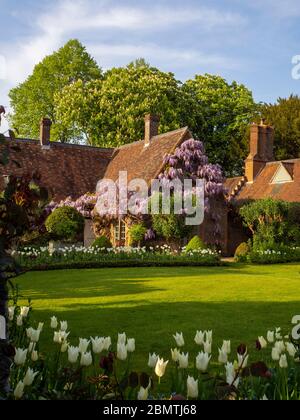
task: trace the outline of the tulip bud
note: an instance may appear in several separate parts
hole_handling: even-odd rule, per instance
[[[121,343],[117,344],[117,358],[122,361],[125,361],[127,358],[127,346],[124,344]]]
[[[9,321],[13,321],[15,312],[15,306],[12,306],[8,308],[8,311]]]
[[[133,353],[135,350],[135,339],[128,339],[127,344],[127,350],[129,353]]]
[[[286,344],[287,350],[290,356],[294,358],[297,352],[296,348],[295,347],[292,343],[288,343]]]
[[[148,367],[149,366],[151,368],[155,368],[158,360],[159,356],[154,353],[152,354],[149,353]]]
[[[205,334],[205,333],[201,331],[197,331],[196,335],[194,340],[197,345],[202,345],[204,344]]]
[[[14,397],[17,399],[21,399],[23,397],[24,393],[24,384],[21,380],[17,385],[14,391]]]
[[[204,343],[204,352],[210,354],[212,353],[212,342],[207,341],[205,342]]]
[[[52,329],[56,329],[58,326],[58,322],[56,317],[54,315],[51,319],[51,327]]]
[[[90,343],[90,341],[89,340],[80,338],[79,341],[79,350],[81,354],[84,353],[86,353],[89,345]]]
[[[275,339],[275,335],[274,331],[268,331],[267,336],[267,341],[270,343],[274,343]]]
[[[149,392],[148,388],[145,388],[141,387],[138,393],[137,398],[138,400],[143,401],[149,400],[148,399],[149,396]]]
[[[126,333],[125,333],[120,334],[119,332],[118,337],[118,344],[124,344],[125,346],[126,342],[126,338],[127,340]]]
[[[68,324],[67,321],[61,321],[60,324],[60,330],[66,332],[68,328]]]
[[[21,307],[20,310],[20,314],[23,318],[27,318],[27,317],[29,313],[30,307],[24,306],[25,307]]]
[[[68,342],[63,342],[61,348],[61,353],[65,353],[67,350],[69,345]]]
[[[173,335],[174,338],[176,342],[178,347],[183,347],[185,344],[184,340],[183,335],[182,333],[178,334],[180,333],[176,333],[176,335]]]
[[[17,315],[17,326],[20,327],[23,325],[23,318],[20,314],[18,317]]]
[[[226,364],[228,361],[228,357],[227,352],[221,349],[219,349],[219,355],[218,359],[219,363]]]
[[[281,355],[279,362],[280,369],[281,368],[288,368],[288,364],[287,357],[286,355]]]
[[[179,361],[178,359],[179,364],[179,368],[184,369],[188,368],[189,355],[188,353],[184,354],[185,353],[179,353]]]
[[[31,354],[31,360],[34,362],[38,361],[38,352],[34,350],[33,350]]]
[[[79,348],[78,348],[71,346],[68,349],[68,359],[69,363],[73,364],[77,363],[78,358],[79,354]]]
[[[88,366],[92,365],[92,356],[91,352],[86,352],[88,353],[82,353],[81,358],[80,365],[84,367],[90,367]]]
[[[203,373],[207,371],[209,363],[211,359],[211,356],[207,353],[200,352],[197,357],[196,360],[196,368]]]
[[[23,381],[25,386],[31,386],[33,383],[35,378],[38,374],[38,372],[34,372],[32,369],[28,368],[28,369],[25,376]]]
[[[196,380],[192,377],[188,376],[187,383],[187,397],[190,398],[194,399],[198,398],[199,395],[198,380]]]
[[[279,361],[280,359],[280,353],[278,349],[279,348],[274,347],[272,350],[272,359],[275,361]]]
[[[231,353],[231,342],[230,340],[228,341],[223,341],[222,350],[222,351],[228,355]]]

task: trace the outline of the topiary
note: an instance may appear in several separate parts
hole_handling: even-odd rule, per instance
[[[235,260],[239,262],[243,262],[247,261],[247,255],[249,254],[250,250],[250,249],[249,245],[245,242],[242,242],[237,248],[235,252]]]
[[[206,249],[207,247],[204,243],[202,239],[198,236],[194,236],[190,241],[186,247],[185,249],[187,253],[188,252],[198,250]]]
[[[140,245],[141,243],[145,238],[146,232],[147,234],[147,228],[142,224],[144,223],[140,223],[138,224],[132,225],[129,230],[130,244],[131,245]]]
[[[60,207],[53,211],[47,219],[45,223],[46,228],[49,233],[56,239],[67,240],[75,240],[78,235],[83,233],[84,225],[84,217],[75,209],[71,207]]]
[[[111,241],[105,236],[101,236],[97,238],[96,238],[92,245],[93,248],[105,249],[105,250],[113,248]]]

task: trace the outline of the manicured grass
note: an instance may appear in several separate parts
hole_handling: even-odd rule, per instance
[[[146,268],[138,268],[56,271],[28,273],[18,279],[22,295],[33,300],[34,316],[37,321],[45,320],[48,324],[50,316],[55,315],[62,320],[68,320],[71,331],[72,343],[79,337],[111,335],[114,341],[117,333],[125,331],[129,337],[136,337],[137,349],[135,365],[141,368],[147,364],[149,351],[154,351],[165,357],[170,358],[169,349],[176,346],[172,336],[176,331],[185,333],[187,351],[197,351],[193,340],[197,329],[212,329],[214,333],[214,355],[223,339],[232,339],[235,346],[245,341],[251,350],[258,335],[265,335],[267,330],[279,326],[290,329],[292,316],[300,313],[300,265],[253,266],[232,264],[224,267]],[[49,348],[50,342],[44,341],[44,345]],[[49,331],[48,327],[43,333],[45,337]]]

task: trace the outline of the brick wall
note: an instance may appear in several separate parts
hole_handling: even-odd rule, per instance
[[[58,143],[51,143],[50,148],[42,147],[39,141],[18,139],[14,141],[8,140],[12,146],[18,145],[22,152],[11,151],[11,160],[16,159],[20,164],[22,168],[18,168],[12,163],[4,167],[0,165],[0,190],[3,189],[3,176],[12,174],[21,175],[24,173],[32,173],[37,170],[41,176],[41,182],[49,191],[55,200],[60,200],[70,196],[76,198],[88,192],[94,192],[98,181],[104,176],[105,171],[113,153],[113,149],[103,149],[85,146],[74,145]],[[0,146],[0,150],[5,146]]]

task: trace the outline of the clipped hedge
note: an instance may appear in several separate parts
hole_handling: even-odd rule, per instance
[[[249,245],[245,242],[242,242],[237,248],[235,252],[235,260],[239,262],[246,262],[248,257],[249,252],[250,254],[250,249]]]
[[[84,217],[75,209],[67,206],[58,208],[52,212],[46,220],[45,225],[47,232],[57,239],[73,240],[79,235],[83,233],[84,225]]]
[[[202,239],[198,236],[194,236],[189,242],[185,248],[186,252],[198,250],[202,250],[207,248],[207,247],[204,243]]]
[[[93,248],[97,248],[99,249],[106,250],[112,248],[112,244],[109,239],[105,236],[101,236],[101,237],[96,238],[92,245]]]

